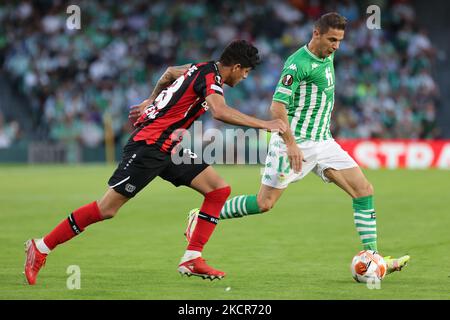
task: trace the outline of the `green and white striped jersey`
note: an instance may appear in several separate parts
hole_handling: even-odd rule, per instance
[[[314,55],[305,45],[290,56],[286,61],[278,84],[274,93],[273,100],[286,104],[289,122],[292,132],[298,142],[307,140],[318,141],[326,140],[332,138],[330,130],[330,119],[334,103],[334,84],[335,80],[333,63],[334,53],[327,58],[321,59]]]

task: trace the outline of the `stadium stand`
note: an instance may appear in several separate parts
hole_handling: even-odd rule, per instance
[[[103,116],[107,113],[114,119],[112,124],[117,144],[123,144],[132,128],[127,119],[127,107],[139,102],[148,96],[157,80],[167,66],[216,58],[222,48],[232,39],[241,38],[253,41],[262,53],[263,62],[251,76],[234,90],[226,91],[227,101],[244,112],[263,118],[268,118],[268,108],[284,59],[309,39],[314,19],[324,12],[337,11],[347,17],[349,22],[345,39],[335,59],[337,86],[333,130],[334,136],[340,138],[395,138],[430,139],[443,137],[436,120],[440,101],[440,92],[431,71],[437,53],[426,31],[416,23],[416,11],[409,1],[376,1],[382,11],[382,29],[370,31],[366,25],[365,3],[351,0],[341,1],[298,0],[276,1],[152,1],[131,0],[125,3],[113,1],[78,1],[81,11],[81,30],[69,30],[66,26],[68,1],[26,1],[0,6],[0,61],[2,80],[15,88],[17,97],[1,102],[4,116],[0,116],[0,149],[22,139],[28,140],[62,142],[75,150],[79,147],[95,148],[104,144]],[[20,99],[22,116],[14,118],[12,99]],[[203,127],[223,126],[208,117]]]

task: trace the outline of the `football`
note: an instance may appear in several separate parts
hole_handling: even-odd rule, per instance
[[[369,281],[374,281],[378,280],[381,281],[384,277],[386,273],[387,268],[386,263],[382,256],[375,251],[371,250],[363,250],[353,257],[351,265],[351,270],[353,278],[358,282],[366,283]]]

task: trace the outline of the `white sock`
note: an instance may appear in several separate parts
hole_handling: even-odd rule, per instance
[[[39,239],[36,239],[35,242],[37,248],[41,253],[45,254],[49,254],[51,251],[47,246],[43,240],[43,238]]]
[[[186,250],[184,255],[181,259],[180,264],[184,263],[185,262],[196,258],[201,257],[201,252],[199,251],[190,250]]]

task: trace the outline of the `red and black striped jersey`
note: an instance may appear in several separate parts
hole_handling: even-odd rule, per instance
[[[223,95],[223,81],[221,77],[217,66],[215,62],[211,61],[191,65],[187,71],[159,94],[155,100],[147,107],[143,113],[134,124],[136,128],[132,135],[133,141],[138,141],[145,140],[147,144],[153,144],[159,147],[161,151],[170,153],[174,146],[180,142],[182,138],[180,132],[188,129],[194,121],[202,115],[208,108],[205,98],[209,95],[214,93]]]

